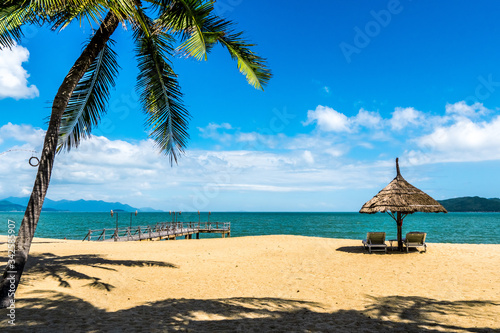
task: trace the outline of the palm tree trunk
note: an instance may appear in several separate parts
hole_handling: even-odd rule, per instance
[[[16,239],[14,260],[8,262],[7,266],[0,282],[0,308],[7,308],[14,300],[13,293],[17,288],[27,260],[29,252],[50,180],[56,153],[61,119],[73,90],[92,62],[103,48],[118,25],[119,21],[116,15],[110,12],[101,24],[99,29],[94,35],[90,42],[75,63],[65,78],[56,95],[53,102],[51,116],[45,138],[35,182],[29,202]]]

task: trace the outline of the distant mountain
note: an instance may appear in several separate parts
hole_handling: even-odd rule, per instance
[[[27,204],[29,200],[29,197],[22,198],[14,197],[9,197],[5,199],[3,200],[5,200],[15,204],[21,205],[25,207],[26,207]]]
[[[450,199],[442,200],[438,201],[450,212],[500,212],[500,198],[494,198],[488,199],[475,196],[476,197],[462,197]]]
[[[126,204],[123,204],[119,202],[107,202],[100,200],[84,200],[82,199],[74,201],[66,200],[62,200],[56,201],[46,198],[44,202],[43,210],[46,211],[52,210],[78,212],[108,212],[111,210],[132,212],[136,210],[143,212],[162,212],[151,208],[138,209]],[[23,212],[29,200],[28,196],[24,198],[12,197],[4,199],[12,204],[23,206],[21,207]]]
[[[165,211],[161,210],[154,209],[150,207],[142,207],[138,209],[138,211],[143,212],[163,212]]]
[[[19,205],[6,200],[1,200],[0,203],[0,211],[7,212],[25,211],[25,206]]]
[[[0,212],[24,212],[26,209],[26,205],[22,205],[10,202],[10,201],[5,200],[1,200],[0,203]],[[56,211],[55,209],[49,208],[42,208],[42,211]]]

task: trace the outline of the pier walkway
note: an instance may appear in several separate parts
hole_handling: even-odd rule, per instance
[[[120,228],[89,230],[83,240],[94,241],[137,241],[148,240],[175,239],[183,236],[187,239],[192,239],[194,234],[198,240],[200,233],[220,233],[223,238],[230,237],[230,222],[162,222],[151,226],[139,226]]]

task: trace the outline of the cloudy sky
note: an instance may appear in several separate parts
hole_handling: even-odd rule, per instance
[[[500,35],[499,3],[491,1],[470,2],[466,1],[313,1],[304,6],[303,1],[219,0],[216,6],[217,13],[236,22],[257,45],[257,52],[267,58],[274,75],[264,92],[255,90],[248,85],[225,50],[216,47],[205,62],[180,58],[172,60],[179,77],[185,104],[191,114],[189,148],[177,165],[171,167],[167,158],[156,151],[143,126],[144,120],[135,90],[137,70],[130,30],[121,27],[113,34],[121,68],[116,87],[112,92],[107,114],[93,136],[77,149],[57,156],[48,197],[54,200],[97,199],[165,210],[260,211],[356,211],[395,176],[394,159],[399,156],[403,176],[411,183],[437,199],[466,196],[500,197],[500,48],[496,36]],[[44,28],[26,27],[23,42],[13,48],[0,50],[0,198],[30,195],[36,169],[27,164],[32,152],[41,150],[52,99],[67,72],[77,57],[93,27],[73,25],[57,34]]]

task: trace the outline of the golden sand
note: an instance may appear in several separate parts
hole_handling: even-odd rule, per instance
[[[5,310],[0,310],[0,327],[8,327],[9,331],[46,332],[108,331],[125,332],[143,331],[244,332],[485,332],[500,330],[500,245],[429,244],[427,252],[364,254],[360,240],[334,239],[278,235],[219,239],[105,243],[36,239],[32,246],[29,263],[16,296],[16,326],[9,327]],[[0,236],[0,257],[5,263],[6,237]]]

